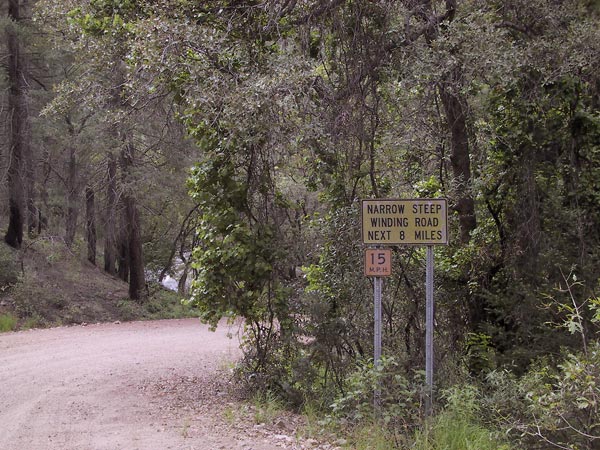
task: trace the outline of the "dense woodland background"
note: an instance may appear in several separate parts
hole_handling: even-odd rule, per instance
[[[255,389],[269,390],[295,406],[313,405],[353,425],[372,415],[370,395],[374,382],[384,382],[383,416],[391,443],[399,448],[423,441],[421,395],[424,348],[424,249],[394,247],[393,277],[386,281],[384,293],[384,368],[373,370],[371,283],[363,275],[358,206],[361,198],[447,197],[450,205],[450,245],[436,249],[436,386],[438,427],[447,418],[490,436],[491,448],[600,448],[600,349],[598,342],[600,307],[600,2],[593,0],[402,0],[249,0],[209,1],[167,0],[7,0],[1,5],[0,102],[2,160],[1,222],[6,244],[16,249],[35,237],[54,236],[107,272],[129,282],[129,297],[144,303],[148,281],[176,275],[181,293],[214,325],[225,314],[246,318],[246,358],[241,376]]]

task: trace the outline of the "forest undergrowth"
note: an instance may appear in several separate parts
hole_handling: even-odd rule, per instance
[[[112,277],[88,263],[77,246],[69,249],[59,237],[40,236],[27,240],[21,250],[17,251],[0,242],[0,263],[2,267],[0,283],[0,331],[11,331],[37,328],[119,321],[144,320],[194,317],[199,314],[188,306],[182,304],[180,295],[162,287],[157,283],[147,284],[149,298],[143,303],[129,299],[126,283],[116,277]]]

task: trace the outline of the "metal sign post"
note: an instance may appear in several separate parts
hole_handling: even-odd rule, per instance
[[[426,261],[426,365],[426,382],[425,405],[426,416],[430,416],[433,399],[433,340],[434,318],[434,298],[433,294],[434,288],[434,255],[433,246],[427,246]]]
[[[391,276],[391,264],[392,254],[391,249],[375,248],[365,249],[365,275],[373,277],[374,305],[374,366],[376,370],[380,367],[381,362],[382,332],[382,293],[383,277]],[[381,390],[379,384],[374,387],[374,410],[378,416],[381,406]]]
[[[374,366],[376,371],[381,363],[381,337],[382,339],[381,325],[382,319],[381,314],[382,292],[382,285],[383,279],[380,277],[375,277],[374,280]],[[378,382],[374,390],[374,408],[377,415],[378,415],[381,407],[381,390]]]

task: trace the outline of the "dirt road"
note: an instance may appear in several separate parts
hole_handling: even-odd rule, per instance
[[[237,337],[227,338],[228,332],[237,335],[237,328],[220,327],[216,332],[211,332],[196,319],[81,326],[0,334],[0,450],[166,450],[209,450],[218,449],[261,450],[315,448],[326,448],[314,442],[298,442],[290,425],[283,422],[281,431],[266,430],[266,426],[244,419],[240,413],[241,404],[235,402],[227,392],[227,365],[239,355]]]

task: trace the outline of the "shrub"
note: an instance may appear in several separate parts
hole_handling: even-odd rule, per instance
[[[397,363],[393,357],[383,357],[380,366],[375,368],[371,362],[363,364],[349,377],[344,394],[337,398],[331,406],[333,416],[354,423],[358,423],[365,420],[371,421],[377,418],[374,409],[373,395],[375,388],[379,387],[381,394],[379,415],[385,424],[391,426],[395,429],[404,432],[411,430],[421,422],[421,395],[424,384],[422,374],[418,371],[411,380],[402,375]]]
[[[15,330],[17,325],[17,318],[11,314],[1,314],[0,317],[0,332],[3,332]]]
[[[566,354],[558,364],[553,363],[546,358],[536,361],[524,376],[518,377],[507,371],[496,371],[488,374],[485,384],[485,394],[482,399],[482,417],[489,423],[506,430],[507,435],[511,435],[515,441],[519,441],[520,448],[565,448],[581,450],[585,449],[589,450],[596,449],[600,443],[599,405],[600,399],[600,343],[591,341],[586,352],[571,352]]]
[[[445,392],[446,406],[442,412],[425,425],[423,429],[415,434],[415,442],[413,448],[417,450],[507,450],[511,448],[501,436],[499,432],[492,431],[482,424],[479,419],[480,415],[480,392],[473,386],[467,385],[453,388]]]
[[[21,270],[16,255],[16,251],[9,247],[9,246],[2,242],[0,245],[0,290],[3,291],[13,285],[18,281]]]
[[[586,353],[568,353],[555,370],[545,368],[532,371],[523,380],[530,416],[524,430],[531,440],[564,448],[581,449],[596,449],[600,443],[600,424],[598,420],[600,416],[600,343],[596,341],[590,344]]]

